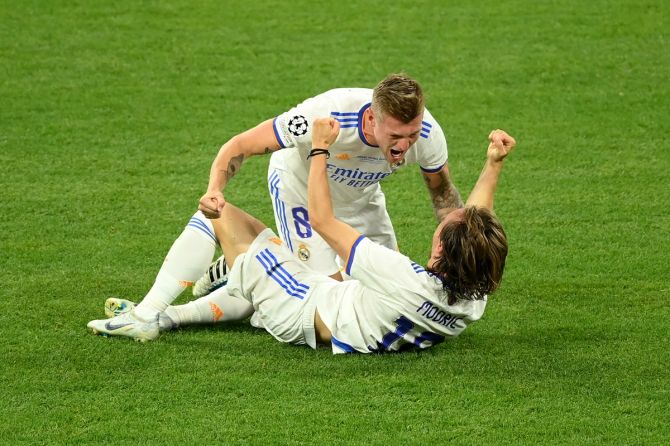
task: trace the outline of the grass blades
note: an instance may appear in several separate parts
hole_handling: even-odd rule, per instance
[[[669,11],[663,1],[341,2],[92,1],[4,1],[0,7],[0,248],[0,416],[0,444],[282,444],[493,444],[669,444],[669,334],[670,156]],[[148,290],[169,246],[190,217],[206,187],[210,162],[221,144],[234,135],[330,87],[373,86],[389,72],[405,71],[420,80],[428,95],[428,107],[446,131],[453,179],[466,197],[483,163],[488,131],[506,128],[520,143],[506,164],[496,200],[497,211],[506,226],[511,248],[505,279],[482,319],[457,339],[421,353],[375,356],[333,356],[327,351],[282,345],[244,323],[180,329],[147,344],[90,336],[84,327],[88,320],[102,316],[103,299],[113,295],[137,300]],[[407,168],[383,183],[401,249],[418,262],[425,262],[435,220],[418,169]],[[273,220],[265,181],[267,158],[249,159],[227,192],[227,198],[270,224]]]

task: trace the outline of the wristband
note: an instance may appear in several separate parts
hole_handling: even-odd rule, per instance
[[[327,160],[330,156],[330,152],[327,149],[315,148],[313,149],[312,149],[307,157],[307,159],[317,155],[326,155]]]

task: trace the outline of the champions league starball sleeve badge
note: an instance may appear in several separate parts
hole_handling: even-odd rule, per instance
[[[302,136],[306,134],[308,129],[308,121],[304,116],[300,115],[296,115],[289,120],[288,125],[288,131],[293,135],[297,137]]]

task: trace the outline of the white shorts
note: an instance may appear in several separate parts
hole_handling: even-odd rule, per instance
[[[287,182],[294,181],[290,173],[270,165],[268,173],[268,184],[273,206],[277,230],[291,252],[308,267],[325,275],[333,275],[342,269],[343,263],[336,253],[318,233],[313,230],[309,222],[306,200],[287,187]],[[352,210],[341,204],[334,202],[335,212],[338,219],[348,224],[373,241],[391,249],[397,250],[397,242],[392,224],[386,208],[384,196],[380,189],[364,207],[360,209]],[[301,190],[304,186],[297,185]]]
[[[259,234],[249,248],[247,252],[238,256],[228,274],[227,290],[232,295],[249,300],[255,309],[254,320],[255,324],[266,330],[281,342],[296,344],[306,344],[316,349],[314,322],[316,307],[314,296],[318,287],[318,294],[328,293],[330,289],[339,283],[334,280],[310,270],[297,260],[272,230],[268,228]]]

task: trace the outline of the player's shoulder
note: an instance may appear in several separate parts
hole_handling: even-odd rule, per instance
[[[357,112],[365,105],[371,102],[372,96],[372,89],[364,88],[336,88],[326,91],[320,95],[322,99],[328,101],[333,109],[332,111],[347,112]]]
[[[333,115],[352,113],[358,113],[365,105],[370,103],[372,96],[372,90],[363,88],[335,88],[308,98],[298,105],[297,109],[306,113],[327,114],[335,114]]]
[[[437,120],[429,110],[425,107],[422,122],[422,136],[426,136],[431,133],[435,130],[437,130],[442,134],[442,128]]]

